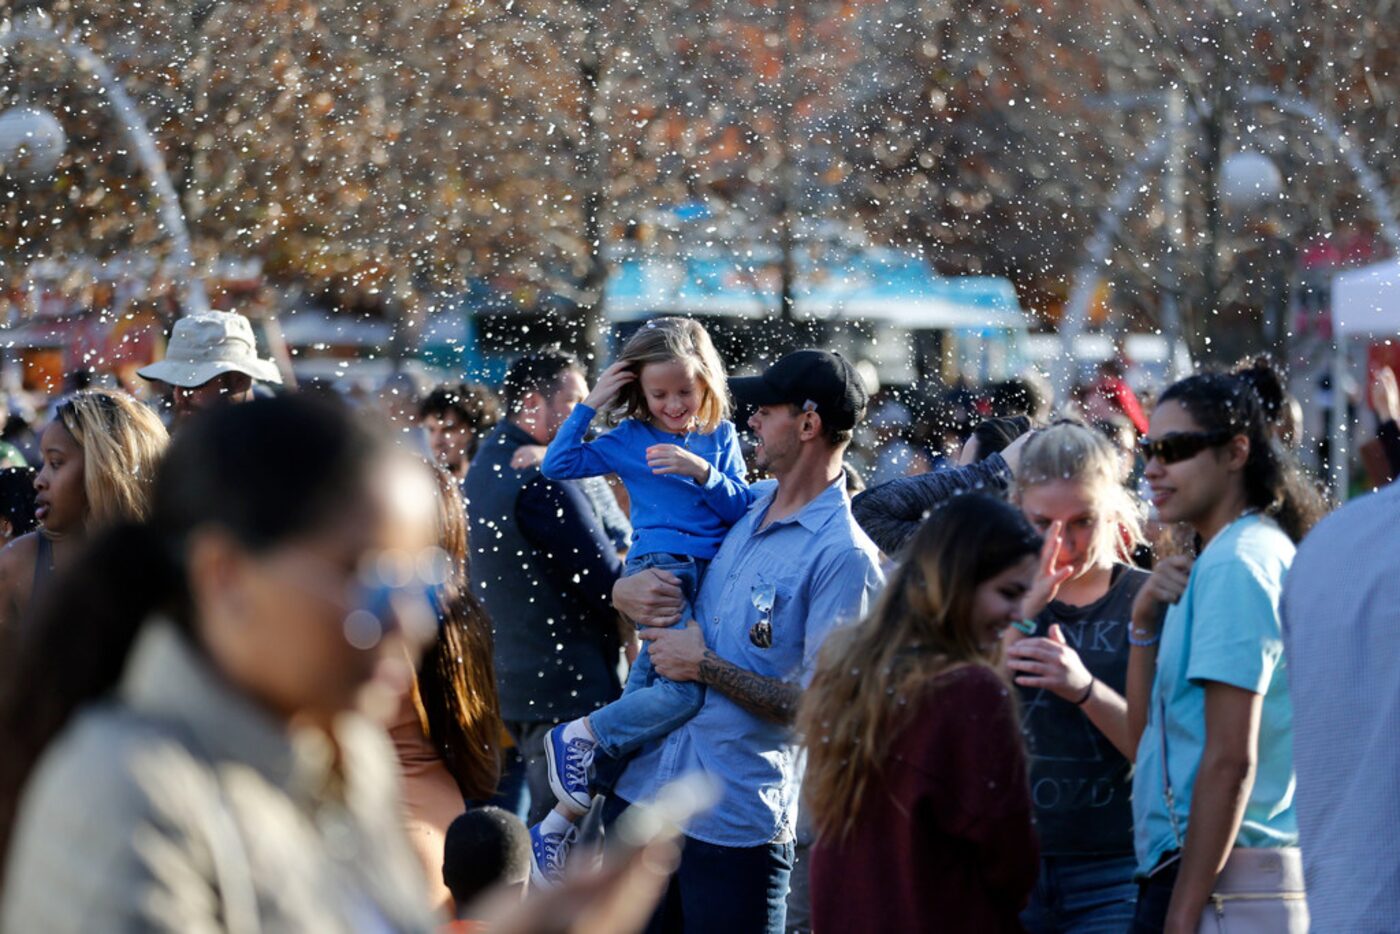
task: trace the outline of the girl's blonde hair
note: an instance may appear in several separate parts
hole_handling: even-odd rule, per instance
[[[646,364],[679,361],[686,365],[700,385],[702,397],[696,413],[699,432],[712,433],[732,411],[723,364],[705,328],[694,320],[677,317],[660,317],[647,322],[628,340],[617,360],[626,364],[639,377],[621,389],[615,404],[607,411],[607,421],[614,426],[627,418],[650,419],[650,413],[640,382],[641,370]]]
[[[858,824],[864,797],[873,779],[887,767],[888,747],[942,673],[966,665],[994,665],[998,659],[981,648],[985,635],[975,627],[974,606],[977,587],[1040,550],[1041,540],[1018,510],[1004,501],[981,494],[958,495],[936,510],[917,532],[904,562],[896,569],[869,616],[858,624],[832,633],[823,646],[812,684],[802,697],[797,724],[808,754],[804,790],[818,833],[840,840]]]
[[[137,521],[145,519],[148,513],[150,493],[156,470],[168,442],[167,431],[157,416],[149,409],[125,393],[115,391],[85,390],[73,394],[58,405],[55,417],[72,436],[83,453],[87,532],[124,520]]]
[[[1059,422],[1033,435],[1023,448],[1016,477],[1016,496],[1018,501],[1025,490],[1061,479],[1084,487],[1093,504],[1097,525],[1085,558],[1085,566],[1101,566],[1116,561],[1128,563],[1134,549],[1144,542],[1143,509],[1120,480],[1120,457],[1110,441],[1095,430],[1074,422]]]

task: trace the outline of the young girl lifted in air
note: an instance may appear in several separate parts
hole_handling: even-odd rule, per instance
[[[632,575],[652,567],[678,576],[685,595],[682,620],[692,620],[700,579],[731,525],[744,515],[752,501],[736,431],[728,417],[730,406],[723,367],[707,331],[695,321],[667,316],[650,321],[637,331],[582,404],[576,406],[549,447],[540,469],[550,479],[574,479],[616,473],[629,494],[634,534],[624,573]],[[632,668],[622,697],[589,716],[555,727],[545,739],[549,778],[560,805],[531,833],[537,881],[556,878],[574,838],[573,823],[591,804],[589,774],[596,749],[618,759],[667,734],[696,714],[703,701],[703,686],[692,682],[673,682],[655,674],[644,645]],[[616,428],[589,443],[583,437],[600,409]]]

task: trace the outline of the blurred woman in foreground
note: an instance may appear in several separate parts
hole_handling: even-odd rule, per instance
[[[390,709],[411,676],[408,655],[435,624],[434,581],[422,579],[435,545],[431,482],[421,466],[385,446],[336,405],[293,396],[220,409],[194,419],[173,444],[157,478],[147,521],[114,523],[95,539],[23,634],[0,695],[0,846],[8,853],[0,926],[9,931],[162,930],[430,930],[423,885],[400,823],[394,761],[382,728],[361,714],[368,708]]]

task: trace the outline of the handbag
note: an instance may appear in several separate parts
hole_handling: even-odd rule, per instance
[[[1310,929],[1301,853],[1297,847],[1277,848],[1249,848],[1236,846],[1232,848],[1219,875],[1197,927],[1198,934],[1305,934]],[[1175,812],[1175,799],[1168,770],[1165,697],[1159,706],[1164,798],[1172,831],[1179,849],[1184,850],[1184,837]]]

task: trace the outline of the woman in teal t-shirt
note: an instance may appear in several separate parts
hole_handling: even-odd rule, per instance
[[[1130,731],[1140,737],[1134,777],[1133,802],[1140,889],[1134,931],[1196,931],[1203,912],[1248,913],[1269,931],[1306,931],[1307,919],[1293,808],[1292,718],[1278,609],[1283,579],[1298,542],[1322,513],[1322,501],[1270,437],[1257,398],[1245,382],[1227,374],[1208,374],[1181,380],[1162,395],[1143,443],[1152,498],[1162,522],[1184,523],[1197,533],[1199,557],[1164,557],[1140,593],[1133,610],[1128,685]]]

